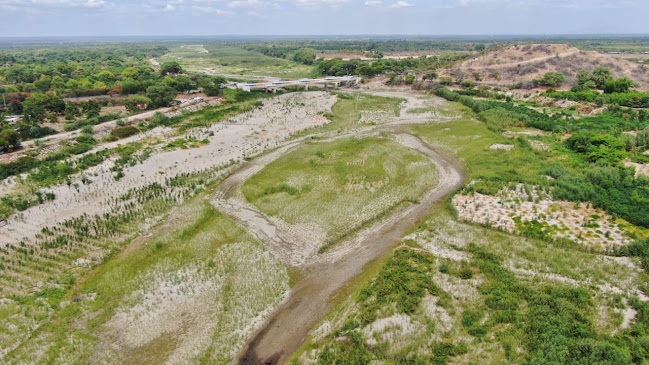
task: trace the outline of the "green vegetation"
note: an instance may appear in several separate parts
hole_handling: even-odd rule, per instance
[[[193,174],[184,174],[129,191],[106,202],[108,209],[100,215],[84,214],[44,229],[31,241],[0,247],[0,350],[6,363],[162,363],[166,362],[229,363],[249,334],[282,300],[290,285],[286,268],[253,237],[207,203],[219,178],[232,163]],[[641,300],[648,289],[649,240],[643,239],[603,256],[551,238],[542,223],[517,221],[523,237],[456,221],[447,206],[421,222],[387,258],[373,262],[350,287],[336,294],[338,305],[294,358],[294,363],[385,364],[509,363],[528,364],[649,364],[649,304]],[[81,129],[82,134],[46,156],[31,154],[0,166],[0,180],[16,175],[18,190],[0,197],[0,218],[56,198],[43,188],[57,183],[92,184],[92,176],[75,175],[114,157],[114,179],[124,177],[123,169],[147,159],[154,149],[185,149],[208,142],[185,132],[261,106],[262,94],[219,89],[224,78],[183,74],[188,71],[262,78],[266,75],[289,78],[319,74],[389,73],[390,84],[418,82],[412,71],[422,71],[425,81],[438,78],[437,70],[471,56],[467,53],[397,60],[381,59],[385,51],[445,49],[483,51],[494,44],[464,41],[414,40],[352,40],[321,40],[157,45],[97,46],[106,53],[96,53],[92,47],[0,50],[0,80],[12,98],[3,114],[23,114],[16,131],[7,125],[0,126],[0,150],[18,149],[21,139],[36,138],[55,132],[40,124],[66,119],[65,130]],[[473,80],[464,80],[462,91],[437,90],[437,94],[452,101],[446,111],[435,108],[410,109],[410,113],[444,112],[461,115],[456,121],[398,127],[461,159],[473,182],[462,191],[492,194],[519,182],[540,188],[557,199],[588,203],[640,226],[649,227],[649,179],[636,177],[623,161],[649,162],[649,112],[621,107],[645,108],[648,95],[632,91],[629,79],[614,79],[606,68],[578,74],[579,89],[545,95],[607,105],[602,115],[580,116],[578,111],[534,105],[474,87]],[[262,211],[312,233],[312,239],[323,249],[366,224],[413,202],[436,182],[434,166],[423,156],[384,135],[319,142],[317,136],[273,162],[244,182],[243,196]],[[212,95],[221,93],[226,103],[173,117],[159,113],[133,127],[122,122],[105,140],[119,139],[163,125],[179,133],[170,140],[135,143],[87,154],[97,143],[92,125],[118,117],[103,108],[122,105],[130,112],[167,104],[178,92],[201,86]],[[327,125],[298,134],[336,135],[391,120],[400,113],[402,100],[352,93],[339,93]],[[349,52],[378,59],[371,61],[316,60],[318,50]],[[61,102],[62,96],[115,94],[107,99]],[[547,74],[538,82],[553,88],[564,82],[564,75]],[[155,70],[149,65],[149,57],[162,62]],[[491,149],[496,144],[512,146],[511,150]],[[343,297],[359,284],[360,288],[347,298]],[[583,226],[596,224],[594,215]]]
[[[400,105],[403,100],[399,99],[356,93],[351,94],[345,93],[336,93],[339,100],[332,108],[332,113],[324,114],[331,122],[319,128],[320,132],[336,132],[351,131],[367,125],[378,124],[384,123],[391,120],[392,116],[399,116],[401,110]],[[303,136],[312,131],[305,131],[295,136]],[[366,118],[363,118],[365,114]]]
[[[631,88],[636,84],[631,80],[623,77],[615,79],[610,69],[601,66],[596,68],[591,72],[582,69],[576,74],[577,81],[577,85],[573,87],[570,92],[558,92],[554,90],[548,92],[548,96],[559,99],[566,99],[576,101],[597,103],[599,106],[607,104],[637,108],[645,108],[649,107],[649,94],[638,92],[631,92]],[[592,89],[599,89],[604,91],[603,95]]]
[[[433,283],[431,274],[434,269],[434,261],[431,256],[417,253],[407,249],[396,250],[393,257],[386,263],[376,279],[367,287],[360,291],[358,299],[360,305],[360,325],[367,325],[373,322],[379,317],[385,317],[381,310],[394,303],[394,309],[390,307],[390,312],[395,311],[396,313],[411,314],[415,312],[424,297],[428,294],[448,300],[448,295]]]
[[[649,114],[637,112],[631,109],[611,106],[605,113],[586,117],[576,118],[565,112],[553,114],[544,113],[510,101],[479,100],[467,95],[441,88],[436,90],[436,94],[448,100],[460,102],[482,116],[482,120],[494,130],[499,131],[506,127],[512,127],[526,126],[550,132],[573,132],[585,130],[618,134],[622,131],[638,130],[649,126]],[[496,112],[483,113],[496,108]],[[502,116],[504,120],[499,120]]]
[[[372,77],[378,74],[389,73],[403,73],[407,70],[417,70],[428,69],[449,68],[457,62],[467,59],[470,55],[465,53],[450,53],[444,55],[428,57],[424,56],[417,58],[412,57],[403,59],[383,59],[371,62],[363,61],[359,59],[344,61],[340,58],[319,61],[316,66],[317,72],[321,75],[339,76],[361,74],[359,75]]]
[[[21,140],[37,138],[53,134],[62,129],[69,131],[88,125],[94,125],[119,118],[120,113],[101,111],[105,108],[124,105],[131,114],[147,108],[163,107],[175,98],[178,93],[202,87],[207,94],[212,96],[220,94],[220,85],[226,81],[223,77],[193,74],[185,74],[178,63],[167,63],[158,73],[152,68],[149,59],[163,54],[168,49],[162,45],[139,44],[114,46],[97,45],[93,46],[74,45],[66,47],[51,46],[47,48],[24,47],[0,50],[0,57],[3,61],[0,70],[0,92],[7,104],[0,105],[0,116],[19,114],[24,117],[16,125]],[[54,128],[41,126],[46,120],[56,126],[64,117],[65,125]],[[8,138],[0,139],[0,149],[16,148],[15,144],[2,142]],[[98,97],[86,101],[70,100],[65,102],[64,97]],[[9,127],[0,124],[0,131]]]
[[[465,343],[454,344],[449,341],[428,341],[430,345],[421,347],[408,346],[398,351],[392,351],[389,342],[380,342],[373,346],[369,345],[360,330],[375,321],[377,317],[383,318],[395,313],[412,314],[419,308],[425,295],[432,295],[448,301],[449,295],[437,287],[432,281],[432,275],[434,271],[434,261],[431,255],[417,253],[407,249],[402,249],[396,251],[384,266],[376,278],[357,293],[356,300],[361,309],[359,313],[346,319],[341,328],[337,329],[327,336],[322,345],[313,344],[309,347],[320,349],[317,364],[365,364],[377,359],[385,363],[446,364],[451,357],[466,353],[468,349]],[[434,321],[428,321],[428,328],[434,330],[435,325]],[[343,337],[346,341],[338,341]]]
[[[113,155],[131,154],[142,148],[141,144],[136,144],[104,150],[88,154],[73,160],[73,156],[82,154],[91,150],[97,142],[93,139],[81,138],[71,143],[66,141],[59,150],[49,154],[42,159],[29,156],[21,157],[11,162],[0,164],[0,181],[12,176],[16,176],[37,169],[28,175],[27,180],[35,182],[42,186],[47,186],[67,180],[69,176],[94,166],[98,165]],[[228,103],[216,106],[206,107],[198,111],[171,118],[157,112],[141,129],[133,126],[124,126],[114,129],[108,138],[114,140],[128,137],[137,133],[141,130],[148,130],[160,126],[173,127],[182,132],[195,127],[205,127],[246,110],[250,110],[257,99],[266,95],[258,93],[242,93],[232,90],[228,90],[223,94]]]
[[[280,59],[264,55],[257,52],[244,49],[240,44],[232,44],[224,42],[215,42],[202,45],[188,45],[171,47],[168,54],[157,58],[161,63],[176,61],[186,70],[190,72],[207,73],[233,77],[240,76],[244,79],[251,77],[255,79],[267,76],[285,78],[298,78],[312,76],[312,67],[289,59]]]
[[[616,92],[603,94],[593,90],[580,91],[574,90],[572,91],[553,91],[546,94],[550,97],[557,99],[564,99],[581,102],[588,102],[602,104],[600,105],[611,104],[634,108],[649,108],[649,94],[642,92],[632,92],[620,93]],[[645,115],[643,119],[647,119],[649,117]]]
[[[548,72],[540,79],[536,79],[532,81],[536,85],[547,86],[555,88],[560,86],[565,83],[566,79],[564,74],[560,72]]]
[[[512,140],[492,131],[483,123],[477,122],[471,119],[473,114],[465,108],[456,104],[454,112],[463,114],[462,118],[451,122],[430,124],[432,125],[409,127],[412,131],[433,145],[439,145],[452,151],[465,163],[465,169],[472,179],[490,181],[496,183],[497,181],[506,182],[512,181],[527,182],[531,184],[542,184],[545,179],[542,173],[544,168],[543,161],[543,154],[538,154],[526,147],[522,141]],[[507,144],[514,143],[516,147],[509,151],[488,149],[495,144]]]
[[[366,223],[375,219],[391,209],[408,202],[414,202],[426,189],[434,184],[435,174],[433,165],[423,156],[390,140],[381,138],[347,139],[326,143],[309,143],[278,159],[247,180],[242,189],[246,199],[268,215],[278,217],[292,224],[306,224],[316,227],[323,232],[327,243],[332,243]]]
[[[432,50],[455,51],[473,51],[477,45],[484,46],[483,41],[478,39],[470,40],[442,40],[423,37],[419,38],[412,37],[407,39],[394,38],[384,39],[367,39],[363,38],[337,39],[313,39],[276,41],[257,41],[243,42],[239,45],[249,50],[258,52],[275,58],[289,58],[296,51],[305,48],[309,48],[324,51],[342,52],[352,54],[365,55],[372,57],[381,58],[384,53],[391,52],[428,51]]]
[[[646,272],[613,260],[604,260],[599,255],[550,244],[541,240],[522,239],[488,229],[455,222],[450,213],[441,211],[422,223],[412,235],[411,248],[399,248],[377,274],[351,297],[331,312],[326,320],[332,327],[305,344],[293,358],[294,365],[314,360],[321,364],[342,363],[366,363],[372,360],[390,364],[406,363],[437,364],[457,363],[602,364],[642,364],[648,357],[645,347],[646,325],[644,317],[647,306],[630,293],[647,278]],[[637,310],[638,314],[628,328],[624,327],[619,313],[624,309]],[[611,285],[630,292],[623,296],[599,289]],[[436,257],[423,251],[445,252],[446,258]],[[508,262],[516,262],[516,269],[510,269]],[[630,279],[623,284],[621,278]]]
[[[246,233],[231,220],[203,202],[205,197],[200,196],[183,205],[169,220],[176,222],[181,217],[183,224],[161,228],[154,236],[133,243],[129,249],[88,273],[87,279],[66,285],[64,290],[47,290],[32,297],[15,298],[15,302],[4,302],[0,314],[4,320],[13,323],[19,318],[11,316],[18,303],[39,315],[39,307],[49,308],[48,323],[30,334],[31,338],[10,352],[4,359],[19,362],[34,358],[30,350],[34,344],[46,342],[45,351],[38,356],[41,361],[49,363],[89,362],[122,360],[136,362],[146,361],[165,362],[175,349],[182,355],[183,348],[194,348],[192,335],[183,341],[173,341],[173,334],[185,331],[187,322],[179,322],[171,327],[151,327],[145,332],[140,331],[146,320],[142,320],[137,304],[150,295],[156,294],[156,302],[149,304],[149,315],[157,316],[160,323],[173,317],[192,314],[191,326],[207,331],[207,341],[193,352],[191,358],[211,362],[226,363],[232,360],[230,348],[242,345],[245,338],[235,334],[252,323],[257,313],[278,304],[288,286],[288,276],[280,262],[268,255],[262,245]],[[107,335],[117,336],[125,352],[98,354],[91,349]],[[180,300],[189,308],[201,308],[200,311],[185,312],[185,308],[177,306]],[[124,334],[138,332],[143,341]],[[244,273],[232,269],[244,266],[250,268]],[[77,324],[77,318],[86,318],[81,326]],[[25,312],[19,314],[21,319],[32,314]],[[165,347],[174,342],[174,348]],[[164,291],[169,286],[173,291]]]
[[[494,194],[506,183],[512,181],[525,182],[554,187],[552,194],[558,199],[579,202],[592,202],[595,207],[603,209],[613,216],[618,216],[634,224],[649,228],[649,195],[649,179],[644,177],[633,178],[633,171],[620,163],[625,157],[645,158],[637,154],[645,149],[646,132],[639,133],[638,137],[624,136],[618,133],[620,129],[646,128],[648,121],[627,118],[612,111],[603,115],[575,119],[550,116],[522,106],[517,106],[512,103],[476,100],[467,96],[462,96],[441,88],[437,93],[444,98],[458,101],[478,112],[478,116],[491,130],[502,131],[505,127],[520,126],[533,127],[548,131],[566,131],[579,132],[563,143],[553,138],[544,140],[554,146],[554,151],[546,152],[535,151],[522,140],[518,141],[519,146],[514,153],[499,152],[507,162],[510,157],[518,155],[518,159],[509,161],[511,165],[503,167],[504,173],[499,173],[497,168],[491,168],[491,173],[473,175],[477,179],[493,181],[494,186],[481,191]],[[466,160],[473,165],[480,165],[489,160],[487,152]],[[527,166],[535,170],[532,174],[521,172]],[[551,181],[543,179],[544,174],[555,179]],[[494,166],[502,166],[497,161]]]
[[[111,136],[112,136],[119,139],[125,138],[136,134],[140,132],[138,128],[131,126],[120,127],[116,128],[111,131]]]

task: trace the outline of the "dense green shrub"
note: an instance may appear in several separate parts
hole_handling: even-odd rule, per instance
[[[126,127],[121,127],[113,129],[111,132],[111,136],[121,139],[134,135],[140,132],[140,131],[137,127],[129,126],[124,126]]]
[[[534,84],[543,86],[547,86],[555,88],[561,86],[566,80],[565,75],[560,72],[546,72],[541,79],[537,79],[533,80]]]
[[[395,303],[398,311],[402,313],[413,313],[427,292],[437,296],[441,294],[441,290],[435,286],[430,275],[433,270],[434,261],[430,256],[403,249],[396,251],[394,255],[384,267],[378,277],[371,285],[360,292],[359,301],[363,303],[361,310],[361,324],[369,324],[376,319],[379,310],[389,303]]]
[[[469,244],[469,250],[474,256],[474,263],[484,274],[485,280],[479,290],[485,297],[485,305],[491,312],[486,327],[500,323],[514,323],[519,329],[530,357],[527,363],[534,364],[632,364],[632,359],[628,350],[644,344],[644,335],[623,335],[618,338],[598,334],[593,323],[594,304],[589,289],[549,285],[539,287],[521,283],[514,275],[502,266],[502,259],[496,257],[477,245]],[[474,326],[477,317],[473,312],[463,316],[463,325]],[[646,351],[634,361],[640,363],[648,358]],[[473,332],[479,336],[483,336],[483,329],[475,328]]]
[[[559,163],[549,165],[546,173],[556,180],[543,183],[553,186],[552,194],[557,199],[579,202],[592,202],[595,207],[603,209],[613,216],[621,217],[634,224],[649,228],[649,179],[643,177],[635,178],[632,170],[620,165],[620,161],[629,156],[630,151],[636,149],[644,150],[649,143],[649,132],[640,131],[637,137],[625,139],[620,138],[619,130],[638,130],[647,126],[648,121],[640,119],[626,118],[622,115],[628,111],[614,108],[604,114],[576,119],[564,118],[560,116],[550,116],[513,103],[477,100],[443,88],[435,90],[438,95],[452,101],[457,101],[476,111],[479,117],[491,129],[499,131],[508,126],[527,126],[549,131],[567,131],[575,133],[564,145],[576,153],[576,158],[584,160],[578,169],[569,170]],[[516,177],[502,175],[500,180],[492,179],[482,185],[478,184],[472,189],[482,188],[480,192],[493,193],[501,188],[504,182],[515,181]],[[531,236],[541,237],[546,230],[533,222],[528,222],[518,227]]]
[[[609,90],[612,92],[603,95],[596,91],[588,90],[583,91],[556,91],[546,94],[550,97],[557,99],[565,99],[580,102],[589,102],[594,103],[601,97],[604,104],[613,104],[633,108],[649,108],[649,93],[632,91],[634,92],[620,92],[617,90]]]
[[[478,118],[486,124],[489,129],[498,132],[502,132],[505,128],[514,126],[517,127],[523,127],[531,123],[528,116],[502,108],[495,108],[489,109],[478,114]]]

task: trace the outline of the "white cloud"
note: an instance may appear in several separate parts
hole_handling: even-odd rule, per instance
[[[414,6],[412,4],[406,1],[398,1],[388,6],[391,8],[402,8]]]
[[[200,15],[208,14],[217,15],[225,15],[232,14],[232,12],[210,6],[203,6],[193,5],[192,8],[195,14]]]
[[[385,3],[381,0],[366,0],[364,4],[366,7],[385,8],[390,8],[394,9],[401,8],[411,7],[414,5],[404,0],[389,3]]]
[[[640,4],[638,0],[619,0],[615,1],[607,0],[456,0],[450,3],[443,1],[444,8],[462,7],[466,8],[476,6],[487,6],[499,8],[525,8],[534,7],[557,8],[585,9],[600,8],[625,8]]]
[[[14,4],[29,5],[34,5],[40,7],[78,7],[97,8],[106,6],[111,4],[103,0],[31,0],[27,1],[3,0],[5,1],[0,1],[0,5]]]
[[[95,8],[101,7],[106,5],[106,2],[102,0],[88,0],[85,5],[86,7]]]
[[[232,8],[241,8],[254,9],[258,9],[268,6],[267,2],[258,0],[234,0],[232,1],[226,1],[227,5],[227,7]]]
[[[336,7],[345,4],[351,1],[349,0],[278,0],[275,2],[284,2],[292,4],[297,7],[308,9],[320,9],[325,8]]]

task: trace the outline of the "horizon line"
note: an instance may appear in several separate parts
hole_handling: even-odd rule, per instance
[[[0,36],[0,40],[9,39],[46,39],[69,38],[160,38],[168,37],[175,38],[183,37],[185,38],[228,37],[251,38],[289,37],[294,38],[307,38],[316,37],[320,38],[333,37],[371,37],[390,38],[403,37],[412,38],[416,37],[429,38],[469,38],[473,37],[478,38],[482,37],[486,38],[519,37],[531,38],[550,37],[554,38],[561,37],[618,37],[622,36],[629,37],[649,37],[649,33],[632,33],[627,33],[515,33],[509,34],[505,33],[483,34],[446,34],[404,33],[384,34],[386,33],[374,34],[355,33],[345,34],[211,34],[207,35],[193,34],[160,34],[140,35],[136,34],[124,35],[30,35],[8,36]]]

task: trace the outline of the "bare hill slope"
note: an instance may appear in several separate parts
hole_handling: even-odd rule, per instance
[[[644,90],[649,89],[649,68],[630,60],[617,58],[594,51],[582,51],[569,45],[561,44],[528,44],[524,45],[510,45],[466,61],[459,66],[454,72],[460,71],[466,73],[472,78],[477,72],[485,82],[499,84],[524,83],[540,77],[547,72],[556,71],[564,73],[568,81],[565,85],[570,86],[576,81],[575,76],[580,69],[591,71],[596,67],[601,66],[610,68],[616,77],[626,77],[635,81],[638,89]]]

